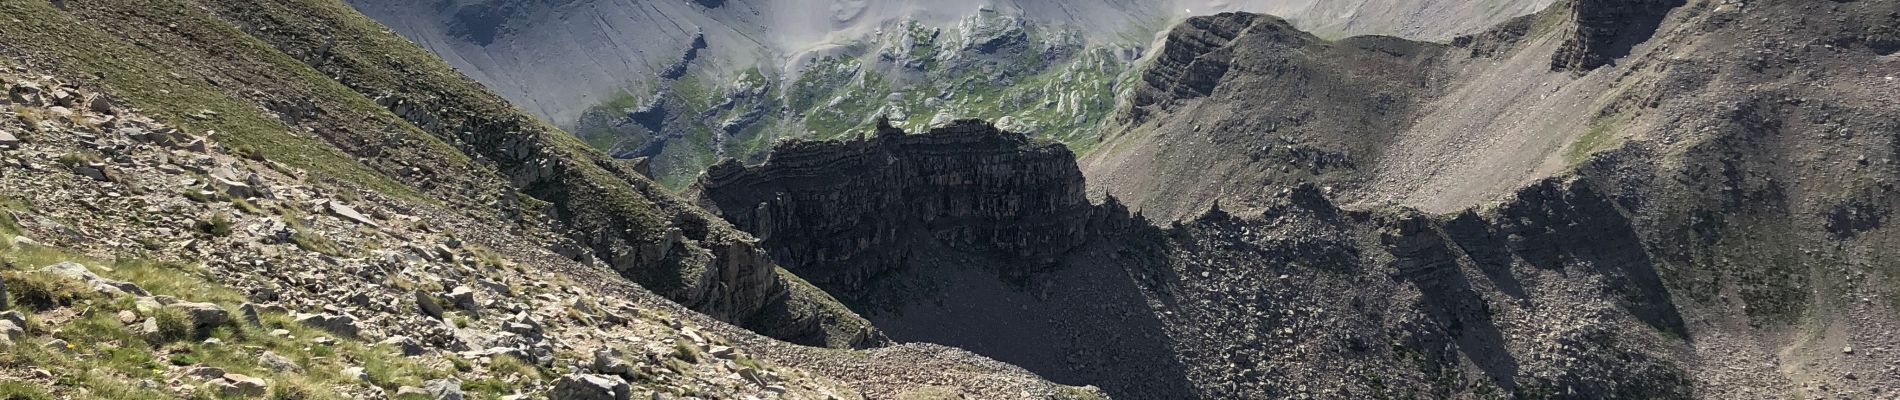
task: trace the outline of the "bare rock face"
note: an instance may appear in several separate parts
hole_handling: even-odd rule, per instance
[[[1569,11],[1572,17],[1569,28],[1574,28],[1557,53],[1553,55],[1551,67],[1553,71],[1585,72],[1611,63],[1616,59],[1628,54],[1634,46],[1647,40],[1652,36],[1669,11],[1684,4],[1684,0],[1577,0],[1569,4]]]
[[[825,288],[850,293],[864,289],[870,281],[908,262],[922,239],[959,251],[1000,255],[1012,260],[1011,271],[1030,271],[1054,265],[1059,257],[1079,246],[1111,220],[1085,198],[1083,179],[1070,152],[1060,145],[1033,143],[1021,134],[1005,132],[985,122],[965,120],[923,134],[909,135],[885,124],[875,137],[844,142],[793,142],[774,149],[765,164],[750,168],[731,160],[713,167],[697,185],[701,203],[717,211],[733,224],[762,238],[764,247],[793,271]]]
[[[1270,20],[1291,32],[1311,37],[1288,28],[1285,21],[1266,15],[1246,13],[1225,13],[1218,16],[1188,19],[1171,31],[1154,62],[1142,75],[1143,87],[1139,88],[1131,98],[1131,111],[1127,116],[1138,121],[1147,115],[1146,108],[1153,106],[1167,107],[1169,100],[1199,98],[1210,95],[1231,66],[1232,54],[1228,47],[1236,38],[1249,31],[1259,22]]]

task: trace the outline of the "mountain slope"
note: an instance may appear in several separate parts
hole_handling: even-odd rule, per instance
[[[821,374],[845,381],[812,382],[835,395],[887,396],[915,390],[1072,395],[1088,392],[1056,386],[1004,365],[942,347],[902,346],[863,352],[806,348],[738,329],[732,323],[786,340],[840,347],[881,344],[881,335],[828,296],[765,260],[749,238],[558,130],[540,123],[338,1],[243,2],[144,0],[74,3],[0,1],[0,53],[19,76],[9,76],[3,148],[7,192],[6,281],[14,300],[43,282],[66,282],[39,269],[64,260],[195,302],[191,317],[241,314],[238,302],[252,302],[272,327],[291,331],[295,338],[266,339],[260,326],[206,322],[204,331],[233,344],[317,352],[315,356],[265,368],[254,347],[228,354],[172,338],[142,343],[126,341],[144,323],[172,324],[178,315],[142,305],[176,299],[80,291],[76,302],[55,299],[21,306],[25,336],[8,335],[37,351],[8,354],[8,391],[25,384],[65,396],[119,398],[184,397],[201,388],[248,390],[251,380],[213,375],[168,387],[124,389],[138,380],[178,377],[196,362],[263,377],[278,396],[367,396],[450,376],[468,379],[446,385],[498,395],[608,379],[588,374],[624,375],[640,392],[754,394],[785,390],[781,376],[725,379],[729,373],[761,374],[766,363],[785,374]],[[404,368],[434,369],[436,374],[386,376],[383,364],[392,348],[369,343],[406,333],[432,358]],[[141,358],[77,381],[51,379],[117,353]],[[632,372],[607,365],[621,356],[593,354],[611,347],[628,351]],[[51,358],[11,358],[52,354],[56,338],[78,347]],[[369,382],[346,379],[351,364],[368,369]],[[506,358],[522,360],[520,373],[508,375]],[[147,273],[144,259],[169,266]],[[947,381],[989,382],[937,388]],[[927,372],[909,364],[943,366]],[[800,387],[805,398],[825,395]]]

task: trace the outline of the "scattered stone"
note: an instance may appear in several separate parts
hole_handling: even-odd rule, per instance
[[[378,343],[378,344],[396,347],[402,356],[418,356],[426,353],[426,349],[414,340],[406,336],[396,335],[398,336],[392,336]]]
[[[266,351],[259,356],[259,363],[267,368],[277,372],[297,372],[303,370],[294,361],[270,351]]]
[[[460,388],[462,381],[455,378],[444,378],[424,382],[422,390],[431,398],[437,400],[464,400],[464,395]]]
[[[226,371],[221,368],[206,366],[194,366],[188,368],[184,371],[185,376],[190,376],[205,379],[215,379],[220,378],[226,375]]]
[[[362,382],[368,382],[371,378],[364,367],[349,367],[341,371],[342,375],[351,379]]]
[[[298,314],[293,320],[298,323],[317,328],[345,337],[357,337],[360,332],[360,328],[354,318],[346,315],[316,314]]]
[[[71,262],[62,262],[57,264],[40,269],[39,272],[46,273],[51,273],[70,278],[80,280],[89,284],[93,290],[110,294],[130,294],[138,296],[150,296],[149,292],[131,283],[103,278],[91,272],[83,265]]]
[[[466,286],[456,286],[450,293],[448,299],[457,307],[463,310],[473,313],[481,311],[481,307],[478,303],[473,290]]]
[[[225,373],[220,381],[215,381],[220,393],[226,396],[245,397],[252,397],[261,396],[266,393],[268,386],[262,379],[234,373]]]
[[[9,341],[15,341],[25,333],[24,329],[11,321],[0,320],[0,336],[2,336]]]
[[[204,303],[180,302],[167,305],[167,307],[183,311],[192,322],[193,328],[199,331],[206,331],[213,327],[219,326],[230,322],[229,312],[216,304]]]
[[[254,327],[258,327],[262,325],[258,308],[254,303],[243,303],[239,308],[240,314],[243,322],[248,325]]]
[[[732,347],[715,345],[710,348],[709,353],[715,357],[729,360],[737,358],[738,352]]]
[[[74,354],[76,353],[69,342],[62,339],[55,338],[47,341],[44,347],[67,354]]]
[[[10,148],[18,146],[21,144],[21,140],[10,133],[4,131],[0,131],[0,147]]]
[[[549,395],[550,399],[579,400],[628,400],[631,396],[631,388],[627,382],[616,376],[589,374],[570,374],[563,377],[555,383]]]
[[[25,327],[27,322],[24,314],[16,310],[0,312],[0,320],[2,320],[14,323],[16,326]]]
[[[413,292],[415,300],[423,314],[432,318],[441,319],[444,315],[444,310],[441,305],[436,302],[433,297],[420,290]]]
[[[328,208],[332,214],[344,219],[368,226],[380,228],[380,226],[373,220],[349,206],[338,202],[332,201],[328,203]]]
[[[592,364],[592,369],[597,373],[620,376],[627,376],[631,371],[631,366],[621,358],[618,351],[611,349],[602,349],[595,352],[595,357]]]

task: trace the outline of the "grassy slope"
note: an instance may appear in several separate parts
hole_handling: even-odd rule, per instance
[[[179,53],[163,53],[114,36],[53,7],[50,3],[37,1],[0,1],[0,13],[10,18],[0,18],[0,39],[8,55],[25,59],[28,65],[67,72],[67,76],[89,76],[98,79],[97,83],[111,88],[128,105],[143,109],[168,124],[182,127],[192,132],[216,132],[222,141],[257,148],[270,159],[395,195],[419,199],[417,191],[373,169],[318,138],[290,133],[295,129],[249,102],[219,88],[173,60]],[[176,25],[195,29],[206,37],[223,37],[224,53],[262,58],[255,61],[285,67],[292,65],[285,57],[276,57],[247,36],[215,29],[217,24],[202,24],[203,15],[177,4],[124,6],[164,13],[160,17],[183,22]],[[307,79],[283,81],[304,83],[334,93],[341,88],[307,69],[286,68]],[[218,113],[215,118],[196,118],[189,116],[208,110]],[[357,110],[371,114],[379,109],[371,107]]]

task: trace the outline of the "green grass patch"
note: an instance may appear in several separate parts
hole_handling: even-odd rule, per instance
[[[1596,153],[1611,148],[1621,143],[1624,137],[1617,127],[1615,123],[1607,119],[1599,119],[1591,123],[1590,129],[1580,136],[1565,149],[1565,159],[1568,165],[1575,166],[1580,164]]]

